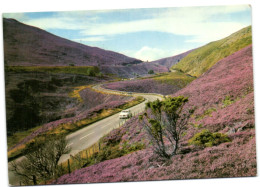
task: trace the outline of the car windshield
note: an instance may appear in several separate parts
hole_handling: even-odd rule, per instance
[[[131,111],[125,110],[123,110],[122,113],[129,113]]]

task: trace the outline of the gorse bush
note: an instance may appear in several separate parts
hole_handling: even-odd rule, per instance
[[[189,140],[189,144],[198,145],[196,146],[210,147],[218,145],[225,142],[229,142],[231,141],[227,135],[219,132],[213,133],[206,129],[205,129],[200,132],[196,134]]]
[[[139,119],[146,130],[147,133],[153,146],[154,152],[160,157],[168,159],[177,154],[177,151],[179,147],[179,143],[182,136],[185,132],[187,128],[187,123],[190,116],[194,111],[191,110],[183,111],[184,104],[188,102],[188,98],[181,96],[178,97],[169,97],[162,101],[157,100],[152,102],[148,102],[146,105],[147,112],[139,116]],[[166,145],[167,140],[171,145]]]

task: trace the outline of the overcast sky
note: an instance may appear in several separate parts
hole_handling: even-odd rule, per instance
[[[221,39],[251,24],[251,8],[247,5],[239,6],[196,7],[174,8],[131,9],[119,10],[111,10],[60,12],[13,13],[7,13],[2,16],[9,18],[14,18],[24,23],[38,27],[59,36],[88,45],[97,47],[122,53],[128,56],[134,57],[143,60],[154,60],[175,55],[200,46],[215,40]]]

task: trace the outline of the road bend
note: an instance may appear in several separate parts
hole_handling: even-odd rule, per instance
[[[119,119],[119,113],[113,115],[103,119],[88,126],[77,131],[66,136],[66,138],[68,142],[67,146],[71,147],[71,151],[67,154],[62,155],[59,162],[60,163],[67,161],[70,157],[72,155],[74,155],[96,143],[102,137],[114,129],[119,127],[120,123],[121,125],[126,121],[122,119]],[[149,101],[153,101],[157,99],[161,99],[162,95],[157,94],[143,93],[125,92],[113,90],[102,88],[102,85],[97,85],[91,88],[95,89],[94,90],[103,92],[104,93],[112,94],[116,94],[132,96],[141,96],[145,98],[145,101],[137,105],[130,108],[129,108],[134,115],[138,114],[144,111],[145,107],[145,103]],[[14,174],[9,170],[9,183],[13,185],[19,185],[19,180],[18,182]],[[18,158],[20,162],[22,158]],[[8,167],[10,167],[10,163],[9,162]]]

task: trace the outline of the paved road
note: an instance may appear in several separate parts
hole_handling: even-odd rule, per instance
[[[95,143],[102,137],[106,134],[108,133],[115,128],[118,128],[120,123],[121,124],[125,122],[123,121],[125,120],[119,119],[119,113],[118,113],[111,116],[92,124],[92,125],[88,126],[73,133],[67,136],[68,144],[71,148],[71,152],[68,154],[62,156],[59,162],[63,162],[67,160],[70,156],[70,155],[74,155],[79,152],[89,147]],[[144,112],[145,104],[148,101],[152,101],[157,99],[161,99],[161,95],[150,94],[136,93],[132,93],[129,95],[135,96],[141,96],[145,98],[145,101],[135,106],[130,108],[130,109],[133,114],[137,114],[142,112],[143,110]],[[128,95],[130,94],[126,92],[121,92],[102,88],[101,85],[98,85],[93,87],[94,90],[102,91],[103,92],[113,94],[123,94]]]
[[[106,134],[108,133],[115,128],[118,128],[120,123],[121,124],[125,122],[123,121],[125,120],[119,119],[119,113],[118,113],[111,116],[92,124],[92,125],[88,126],[68,135],[66,138],[68,140],[68,144],[71,148],[71,152],[62,156],[59,162],[64,162],[71,156],[69,155],[74,155],[83,150],[89,147],[95,143],[102,137]],[[141,96],[145,98],[145,101],[133,107],[129,108],[133,114],[137,114],[143,112],[145,107],[145,103],[149,101],[153,101],[157,99],[161,99],[163,97],[162,96],[154,94],[137,93],[133,93],[111,90],[102,88],[101,85],[97,85],[93,87],[94,90],[101,91],[106,93],[115,94],[119,94],[135,96]],[[8,172],[9,174],[9,183],[13,185],[19,185],[19,182],[16,178],[12,172]],[[20,161],[23,158],[19,158]],[[10,166],[10,162],[8,165]]]

